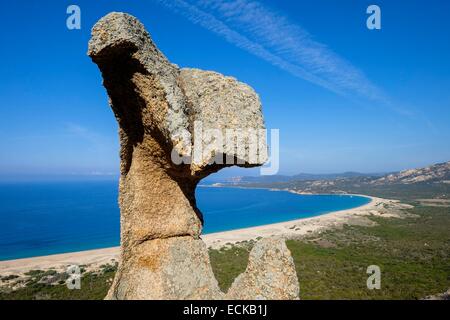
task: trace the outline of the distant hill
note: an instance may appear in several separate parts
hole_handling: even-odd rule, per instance
[[[450,160],[449,162],[441,163],[418,169],[412,169],[396,172],[386,174],[382,173],[369,173],[349,172],[329,174],[314,174],[302,173],[290,176],[284,175],[262,176],[239,176],[226,179],[222,181],[225,184],[237,185],[259,183],[278,183],[300,181],[323,181],[323,184],[328,184],[334,180],[345,180],[376,185],[391,184],[408,184],[428,182],[443,183],[450,183]]]
[[[383,197],[401,199],[438,198],[446,199],[450,197],[450,160],[449,162],[437,164],[422,168],[408,170],[386,174],[363,174],[354,172],[350,172],[339,174],[300,174],[293,176],[272,176],[250,177],[237,177],[229,179],[215,185],[223,185],[264,188],[287,189],[302,193],[348,193],[363,194]]]
[[[372,180],[372,184],[378,185],[385,184],[410,184],[427,182],[442,183],[450,183],[450,160],[449,162],[441,163],[422,168],[405,170],[400,172],[387,175],[373,181]]]
[[[235,184],[258,183],[284,182],[297,181],[310,181],[325,180],[344,179],[358,177],[380,177],[385,174],[379,173],[368,174],[356,172],[345,172],[343,173],[322,174],[318,174],[300,173],[292,176],[282,175],[260,176],[238,176],[225,179],[222,182],[225,184]]]

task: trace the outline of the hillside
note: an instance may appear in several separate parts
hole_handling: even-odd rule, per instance
[[[449,184],[450,182],[450,161],[443,163],[437,164],[423,168],[406,170],[396,173],[390,174],[375,180],[372,183],[376,185],[385,184],[410,184],[424,182],[446,183]]]
[[[301,193],[353,193],[401,199],[436,198],[446,199],[450,198],[450,162],[446,162],[422,168],[406,170],[381,176],[375,174],[371,175],[365,174],[341,174],[329,175],[328,179],[325,175],[310,175],[310,179],[306,176],[292,176],[288,180],[285,175],[282,179],[277,180],[275,175],[271,178],[261,177],[242,178],[233,180],[231,179],[222,184],[235,186],[286,189]]]
[[[257,176],[237,176],[225,179],[221,182],[225,184],[229,184],[234,185],[238,184],[255,183],[287,182],[294,181],[326,180],[343,179],[359,177],[382,177],[384,174],[375,173],[365,174],[367,173],[351,172],[345,172],[343,173],[320,174],[300,173],[292,176],[284,175]],[[207,179],[205,182],[209,182]],[[218,182],[216,181],[210,181],[213,182]]]

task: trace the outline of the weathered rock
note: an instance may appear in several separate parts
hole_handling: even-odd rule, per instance
[[[200,179],[230,164],[209,163],[218,153],[235,159],[239,153],[231,148],[220,147],[202,150],[213,142],[199,134],[194,138],[194,124],[199,122],[209,129],[218,129],[223,132],[229,129],[264,129],[260,102],[255,92],[249,87],[231,78],[215,73],[191,69],[180,70],[168,60],[155,46],[142,24],[134,17],[121,13],[111,13],[100,20],[93,28],[88,53],[101,69],[105,86],[110,97],[112,108],[120,126],[121,164],[120,202],[122,213],[122,239],[125,245],[129,242],[138,242],[148,239],[185,235],[196,237],[201,233],[201,215],[195,206],[194,194],[196,185]],[[266,159],[265,139],[259,139],[253,146],[257,145],[257,157],[251,163],[248,156],[243,156],[241,166],[253,166],[262,164]],[[187,164],[173,163],[173,152],[189,160],[197,159]],[[244,134],[244,141],[253,140]],[[198,149],[205,152],[193,154]],[[248,152],[252,148],[244,146]]]
[[[266,238],[257,242],[251,251],[249,257],[249,262],[245,272],[237,277],[230,288],[227,294],[227,299],[257,299],[280,300],[286,300],[299,299],[299,285],[293,260],[284,240],[279,238]]]
[[[117,276],[107,298],[116,299],[220,299],[223,295],[219,288],[211,268],[207,248],[202,240],[194,240],[191,236],[150,240],[132,248],[126,254],[130,256],[119,267]]]
[[[180,69],[169,61],[157,48],[142,24],[135,17],[122,13],[111,13],[99,20],[93,28],[88,53],[101,70],[104,84],[109,96],[111,107],[119,124],[121,170],[119,203],[121,211],[121,262],[113,284],[108,295],[109,299],[185,299],[222,298],[223,294],[218,290],[216,281],[212,273],[206,248],[199,239],[203,221],[201,213],[196,207],[195,189],[200,179],[227,166],[236,165],[248,167],[260,165],[267,160],[267,149],[265,136],[260,133],[265,128],[258,96],[250,87],[232,78],[215,73],[192,69]]]
[[[228,160],[221,158],[223,154],[230,159],[232,163],[236,163],[240,165],[263,164],[267,159],[267,152],[265,134],[260,132],[264,127],[259,98],[252,88],[231,77],[227,77],[214,72],[195,69],[181,69],[180,76],[180,85],[185,95],[195,129],[202,130],[203,138],[198,140],[196,135],[192,148],[202,148],[204,152],[193,160],[192,171],[203,170],[216,155],[223,161]],[[216,133],[222,136],[222,139],[216,139]]]
[[[421,300],[450,300],[450,289],[447,290],[447,291],[441,294],[433,295],[426,296],[426,297]]]

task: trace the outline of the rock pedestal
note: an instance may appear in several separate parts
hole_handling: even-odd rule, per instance
[[[201,213],[196,206],[195,187],[201,179],[227,166],[235,165],[250,167],[263,164],[267,158],[267,149],[260,101],[253,89],[233,78],[212,72],[195,69],[182,69],[171,63],[157,48],[142,24],[135,17],[122,13],[110,13],[95,24],[89,44],[88,54],[100,69],[110,100],[110,104],[119,125],[121,169],[119,202],[121,211],[121,261],[113,284],[108,294],[108,299],[217,299],[238,297],[247,298],[295,298],[295,287],[283,289],[268,283],[273,280],[279,281],[288,268],[288,282],[292,281],[295,270],[289,252],[283,243],[277,243],[277,254],[259,255],[271,242],[256,245],[254,257],[245,274],[237,281],[239,288],[248,288],[226,296],[219,289],[210,265],[207,249],[200,237],[203,221]],[[271,261],[270,277],[251,276],[259,266],[258,261]],[[255,288],[253,297],[251,286],[262,286],[260,290]]]

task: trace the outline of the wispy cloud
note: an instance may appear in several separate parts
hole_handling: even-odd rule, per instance
[[[389,100],[383,92],[368,79],[363,72],[335,53],[325,45],[315,41],[311,35],[299,25],[292,22],[284,15],[269,8],[258,2],[249,0],[155,0],[191,21],[221,36],[229,42],[246,51],[300,78],[339,94],[354,98],[362,98],[389,104]]]
[[[78,139],[86,142],[94,148],[98,150],[108,149],[112,147],[115,147],[114,140],[106,136],[84,126],[79,124],[69,122],[64,124],[64,134],[68,137]]]
[[[73,123],[66,123],[65,126],[65,130],[69,135],[77,137],[90,142],[94,144],[98,144],[101,139],[100,135],[96,133],[81,125]]]

